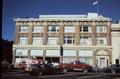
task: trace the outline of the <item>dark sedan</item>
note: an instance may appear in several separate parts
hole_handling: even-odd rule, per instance
[[[113,64],[109,67],[104,68],[104,72],[108,72],[115,73],[120,73],[120,64]]]
[[[51,64],[31,64],[30,66],[30,70],[29,71],[31,75],[37,75],[37,76],[39,75],[43,75],[50,74],[48,75],[53,74],[58,74],[62,72],[62,70],[56,67],[55,67]]]

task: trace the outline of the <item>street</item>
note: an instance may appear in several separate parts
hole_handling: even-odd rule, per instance
[[[95,73],[89,72],[89,73],[75,72],[69,72],[62,74],[64,73],[57,75],[50,75],[36,76],[32,76],[28,74],[30,73],[26,72],[22,71],[24,70],[10,70],[1,74],[2,75],[2,79],[120,79],[120,73],[115,74],[109,73]]]

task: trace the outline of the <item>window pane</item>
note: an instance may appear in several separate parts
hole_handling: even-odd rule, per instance
[[[43,56],[43,50],[31,50],[31,51],[30,55],[33,56]]]
[[[43,32],[43,26],[34,26],[33,32]]]
[[[86,44],[90,45],[91,43],[91,38],[90,37],[82,36],[80,38],[80,44]]]
[[[29,26],[21,26],[20,28],[20,32],[28,32],[29,28]]]
[[[64,50],[63,52],[63,56],[76,56],[76,51],[74,50]]]
[[[96,30],[98,31],[96,32],[106,32],[106,28],[107,30],[106,26],[97,26]]]
[[[103,45],[107,44],[107,39],[102,37],[98,37],[97,40],[97,44],[102,44],[100,45],[104,44]]]
[[[64,44],[74,44],[74,37],[72,36],[65,36],[64,39]]]
[[[49,32],[58,32],[59,30],[59,26],[53,25],[48,27]]]
[[[42,37],[33,37],[33,44],[38,45],[42,45]]]
[[[57,45],[59,42],[59,38],[57,37],[48,37],[48,44],[51,45]]]
[[[27,56],[28,54],[28,50],[24,49],[16,49],[16,56]]]
[[[60,56],[60,51],[58,50],[46,50],[46,56]]]
[[[20,39],[20,44],[22,45],[26,45],[28,41],[28,38],[26,37],[22,37],[18,38]]]
[[[75,32],[75,27],[73,26],[65,26],[64,28],[64,32]]]
[[[88,26],[83,26],[83,32],[88,32]]]

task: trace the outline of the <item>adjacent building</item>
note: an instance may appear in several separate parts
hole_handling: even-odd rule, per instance
[[[112,46],[112,64],[120,63],[120,22],[116,23],[115,23],[111,25],[111,30],[112,30],[111,34]]]
[[[13,46],[13,62],[14,64],[18,64],[20,61],[31,58],[41,59],[44,61],[52,62],[67,63],[71,62],[75,60],[79,60],[82,62],[84,62],[94,66],[102,67],[109,66],[112,62],[112,53],[111,34],[111,19],[103,16],[96,13],[89,13],[86,15],[41,15],[37,18],[16,18],[14,19],[16,28],[14,45]],[[63,48],[63,52],[62,53],[60,52],[61,48]],[[114,36],[113,39],[115,39]]]

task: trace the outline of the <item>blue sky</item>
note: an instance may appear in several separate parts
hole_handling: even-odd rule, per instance
[[[14,40],[15,38],[15,24],[13,20],[13,18],[27,18],[25,17],[37,18],[41,13],[41,15],[44,14],[44,15],[46,14],[50,14],[48,15],[53,14],[87,14],[89,12],[97,12],[96,5],[91,5],[97,0],[3,0],[2,19],[2,38],[10,40]],[[102,14],[102,15],[107,17],[112,18],[113,21],[117,21],[115,20],[120,19],[120,0],[99,0],[99,6],[100,10],[99,13]]]

